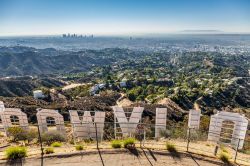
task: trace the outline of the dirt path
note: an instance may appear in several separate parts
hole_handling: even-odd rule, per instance
[[[80,86],[85,85],[87,84],[81,83],[83,84],[79,83],[72,83],[70,84],[69,84],[63,87],[62,90],[65,91],[63,90],[67,90]]]
[[[108,151],[104,150],[100,150],[101,158],[97,151],[90,153],[86,153],[84,152],[81,154],[70,156],[66,156],[48,157],[43,160],[43,166],[55,166],[59,165],[68,166],[102,166],[102,159],[105,166],[167,166],[207,166],[211,166],[224,165],[220,161],[214,158],[203,157],[201,156],[184,153],[179,154],[174,156],[165,151],[152,151],[148,149],[139,149],[135,151],[129,151],[125,149],[121,150],[110,150]],[[28,159],[22,164],[25,166],[41,166],[41,159]],[[1,165],[5,165],[3,162]]]

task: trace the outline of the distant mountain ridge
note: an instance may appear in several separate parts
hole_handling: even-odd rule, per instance
[[[195,33],[202,34],[212,34],[225,33],[224,31],[218,30],[184,30],[179,32],[184,33],[192,33],[190,34],[194,33],[195,35]]]

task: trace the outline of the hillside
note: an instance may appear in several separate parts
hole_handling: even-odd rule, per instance
[[[97,66],[101,67],[102,66],[111,64],[122,59],[124,60],[130,57],[136,56],[136,54],[131,51],[124,49],[113,49],[93,50],[77,51],[79,52],[69,51],[58,51],[54,49],[38,49],[27,47],[0,47],[0,62],[5,62],[0,65],[0,76],[15,76],[34,75],[38,75],[70,73],[75,73],[79,72],[90,71],[93,67]]]
[[[60,87],[64,85],[65,84],[56,79],[48,77],[42,78],[23,77],[19,77],[15,78],[4,78],[0,79],[0,96],[9,97],[25,96],[29,96],[32,95],[32,91],[37,88],[44,87],[50,88],[55,87]]]
[[[42,49],[37,49],[29,47],[0,47],[0,61],[5,63],[0,64],[1,76],[26,75],[34,75],[31,77],[13,77],[0,79],[0,96],[9,97],[8,100],[15,101],[17,96],[31,96],[33,89],[43,87],[59,89],[65,84],[62,81],[80,85],[60,93],[67,98],[57,103],[47,103],[61,110],[70,107],[79,108],[84,108],[88,105],[90,110],[97,109],[105,110],[110,110],[109,106],[116,104],[118,98],[107,99],[95,97],[110,92],[120,94],[124,94],[123,98],[132,103],[139,103],[148,105],[155,104],[166,105],[177,112],[178,120],[187,111],[194,108],[195,103],[199,105],[203,113],[209,115],[213,113],[214,109],[220,110],[228,106],[245,110],[250,107],[249,75],[250,63],[250,57],[248,53],[231,53],[204,51],[190,51],[176,52],[162,51],[148,52],[125,49],[111,48],[96,50],[67,51],[57,50],[52,48]],[[90,89],[101,84],[103,89],[99,89],[90,95]],[[19,107],[17,103],[12,107]]]

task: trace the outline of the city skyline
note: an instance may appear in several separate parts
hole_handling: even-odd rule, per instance
[[[152,34],[177,33],[189,33],[197,29],[200,33],[207,32],[199,30],[217,30],[211,32],[218,33],[250,33],[250,1],[244,0],[214,0],[204,1],[192,0],[186,1],[182,0],[172,1],[165,1],[161,0],[155,1],[150,0],[140,1],[135,1],[129,0],[125,1],[119,0],[108,0],[104,1],[98,0],[86,0],[82,1],[78,0],[74,1],[64,0],[59,1],[55,0],[28,0],[24,1],[14,0],[0,0],[0,36],[33,35],[60,35],[66,33],[105,35],[129,35]]]

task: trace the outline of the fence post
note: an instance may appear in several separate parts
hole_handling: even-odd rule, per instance
[[[144,127],[143,134],[143,146],[145,146],[146,137],[146,133],[145,128],[147,127]]]
[[[116,126],[116,119],[114,115],[114,135],[116,140],[116,129],[117,131]]]
[[[214,156],[216,156],[219,148],[218,143],[218,141],[215,147],[214,154]]]
[[[187,147],[187,153],[189,151],[189,147],[190,139],[190,128],[188,128],[188,134]]]
[[[101,153],[99,149],[99,144],[98,140],[97,127],[96,122],[94,122],[95,128],[96,137],[97,147],[98,152],[103,166],[104,166],[104,163]]]
[[[43,166],[43,154],[44,156],[43,148],[41,135],[39,126],[37,123],[38,133],[39,140],[41,151],[41,166]]]
[[[236,164],[237,155],[240,142],[240,139],[238,139],[238,144],[237,144],[235,156],[234,161]]]
[[[142,143],[144,136],[144,127],[142,123],[140,123],[137,128],[138,132],[138,135],[140,143],[140,148],[142,148]]]
[[[97,127],[96,122],[94,122],[95,126],[95,130],[96,138],[97,145],[97,149],[99,149],[99,145],[97,131]]]
[[[72,133],[74,145],[76,145],[75,136],[75,125],[76,124],[72,123],[72,127],[73,133]]]

